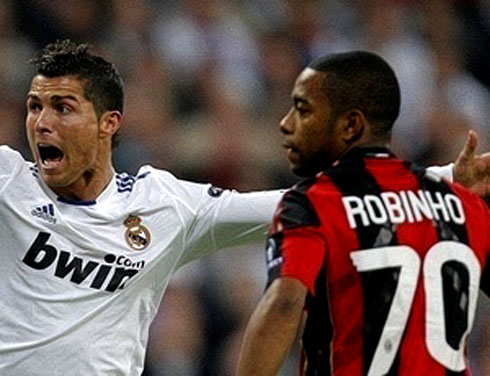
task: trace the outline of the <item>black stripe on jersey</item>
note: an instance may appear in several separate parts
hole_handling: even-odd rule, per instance
[[[490,297],[490,256],[487,256],[486,261],[486,263],[482,274],[480,287],[483,292],[489,297]]]
[[[324,266],[320,272],[315,286],[316,296],[315,298],[308,296],[307,306],[309,307],[308,316],[303,333],[303,344],[307,359],[307,365],[306,376],[331,376],[330,359],[330,344],[333,334],[333,329],[330,317],[328,302],[329,303],[326,286],[326,267]]]
[[[363,375],[367,375],[392,303],[399,279],[400,268],[396,267],[361,273],[364,304],[363,349]],[[376,180],[365,167],[362,152],[357,152],[350,155],[328,171],[328,174],[343,196],[353,196],[362,197],[367,194],[378,195],[382,192]],[[380,225],[372,224],[368,226],[358,226],[356,230],[360,250],[398,244],[396,233],[396,226],[390,222]],[[398,352],[388,375],[398,375],[399,357]]]
[[[430,174],[427,174],[426,169],[407,162],[407,167],[414,173],[422,189],[432,193],[439,192],[443,195],[448,194],[456,195],[452,190],[449,185],[442,180],[432,178]],[[466,226],[449,221],[447,222],[440,220],[439,221],[434,219],[434,223],[438,234],[439,240],[453,240],[469,245],[468,235],[466,230]]]
[[[34,177],[38,178],[39,174],[39,170],[38,166],[34,164],[31,162],[29,162],[28,165],[29,165],[29,169]]]
[[[286,230],[301,226],[319,226],[320,222],[319,218],[313,205],[307,196],[306,193],[316,180],[315,178],[311,178],[302,181],[293,188],[285,193],[282,199],[278,217],[282,229]]]
[[[468,268],[460,262],[456,261],[448,261],[443,266],[441,271],[443,286],[443,295],[446,330],[446,341],[454,350],[458,349],[461,338],[467,328],[469,281],[470,277]],[[451,221],[447,222],[434,219],[433,222],[437,232],[440,241],[455,241],[469,245],[468,233],[465,224],[458,224]],[[414,172],[419,182],[423,189],[432,193],[439,192],[443,195],[448,194],[455,194],[447,183],[442,180],[436,179],[427,174],[425,169],[408,163],[408,168]],[[465,371],[457,372],[446,370],[446,375],[450,376],[465,375]]]
[[[128,192],[132,192],[134,184],[138,181],[138,180],[143,179],[148,176],[151,172],[152,171],[147,171],[137,176],[133,176],[126,173],[121,173],[116,175],[116,179],[117,189],[119,193]]]

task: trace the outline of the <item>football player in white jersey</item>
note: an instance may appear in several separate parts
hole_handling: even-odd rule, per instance
[[[0,237],[2,248],[0,267],[0,375],[140,375],[143,368],[149,328],[170,278],[179,267],[201,256],[228,246],[263,241],[274,210],[282,194],[280,191],[240,193],[180,180],[165,171],[144,165],[135,176],[115,172],[111,160],[114,139],[121,124],[123,109],[123,85],[117,69],[103,58],[88,52],[87,46],[63,41],[47,46],[32,60],[36,70],[27,98],[26,130],[34,162],[25,161],[19,153],[6,146],[0,147]],[[471,185],[488,178],[486,156],[473,157],[476,140],[472,135],[454,169],[456,176]],[[444,168],[445,173],[451,175],[453,167]]]

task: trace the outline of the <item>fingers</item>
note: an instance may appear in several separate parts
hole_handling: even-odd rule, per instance
[[[469,160],[473,159],[474,157],[478,142],[478,138],[476,132],[470,130],[464,146],[458,158],[458,159],[466,161]]]

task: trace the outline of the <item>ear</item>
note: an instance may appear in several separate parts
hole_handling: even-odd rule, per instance
[[[361,111],[357,109],[353,109],[346,112],[341,116],[342,124],[342,138],[346,144],[351,144],[359,140],[363,135],[366,131],[366,119]]]
[[[106,111],[101,117],[99,124],[99,138],[106,138],[111,139],[114,134],[119,130],[122,120],[122,115],[119,111],[113,110],[115,111]]]

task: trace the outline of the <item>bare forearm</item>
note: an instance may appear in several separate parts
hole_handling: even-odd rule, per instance
[[[286,300],[277,299],[273,292],[268,291],[257,307],[250,320],[245,333],[238,368],[237,376],[263,376],[276,375],[288,353],[291,346],[297,334],[301,321],[304,305],[304,298],[306,295],[306,288],[300,287],[305,289],[299,296],[289,296]]]

